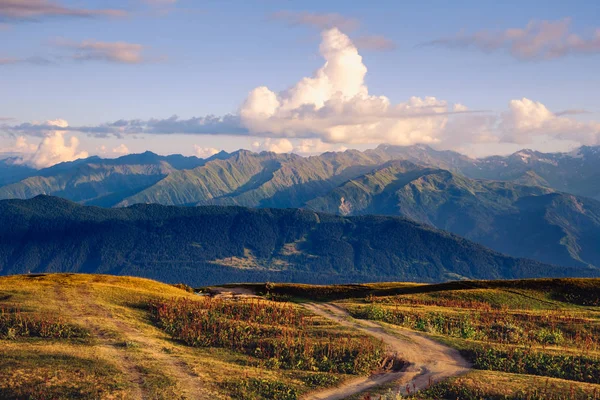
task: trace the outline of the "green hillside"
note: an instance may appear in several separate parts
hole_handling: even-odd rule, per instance
[[[406,217],[460,235],[511,256],[534,259],[542,262],[575,267],[600,266],[600,251],[596,243],[600,233],[600,206],[598,202],[578,195],[594,197],[600,191],[600,152],[595,147],[583,147],[571,153],[542,153],[525,150],[510,155],[475,159],[450,151],[437,151],[427,146],[382,146],[364,151],[351,150],[304,157],[293,154],[258,153],[242,150],[230,154],[223,152],[205,160],[178,155],[160,156],[152,153],[134,154],[112,160],[95,157],[61,164],[37,172],[34,176],[0,187],[0,199],[31,198],[41,194],[57,196],[83,204],[109,207],[151,203],[167,205],[199,206],[210,205],[264,208],[302,208],[344,215],[374,214]]]
[[[0,188],[0,199],[20,198],[25,199],[34,197],[40,194],[54,195],[85,204],[112,207],[124,198],[155,184],[169,174],[182,168],[191,168],[205,162],[195,157],[172,156],[164,157],[148,152],[141,154],[125,156],[118,159],[101,159],[97,157],[60,164],[40,171],[35,175]]]
[[[345,181],[368,171],[389,158],[378,155],[370,157],[358,151],[350,151],[338,153],[326,153],[320,156],[304,158],[293,154],[286,155],[264,152],[259,154],[241,150],[222,160],[214,160],[194,169],[172,173],[168,177],[149,188],[122,201],[118,206],[125,206],[138,203],[156,203],[170,205],[204,205],[208,204],[221,205],[237,205],[249,207],[298,207],[308,200],[325,193]]]
[[[598,270],[560,268],[522,259],[508,257],[456,236],[400,218],[377,216],[345,217],[292,209],[251,209],[235,207],[171,207],[156,205],[138,205],[127,208],[111,209],[88,207],[53,197],[40,196],[30,200],[10,200],[0,202],[0,274],[11,274],[29,272],[75,272],[125,274],[198,284],[247,281],[346,282],[386,280],[437,281],[461,278],[489,279],[552,276],[594,276]]]
[[[353,215],[374,214],[402,216],[446,230],[483,244],[495,250],[518,257],[526,257],[549,263],[575,266],[600,265],[600,252],[596,244],[600,231],[600,203],[594,200],[553,191],[539,186],[525,186],[508,182],[475,180],[443,170],[419,167],[411,163],[394,161],[373,172],[349,181],[322,197],[309,201],[306,206],[315,211]]]

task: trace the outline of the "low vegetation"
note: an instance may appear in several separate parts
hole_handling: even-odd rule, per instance
[[[600,280],[473,281],[428,285],[399,283],[329,286],[316,286],[269,283],[243,286],[265,296],[261,299],[217,298],[196,295],[187,285],[167,285],[145,279],[96,275],[37,275],[0,277],[0,399],[115,399],[119,398],[253,400],[268,399],[295,400],[309,392],[343,384],[346,380],[378,369],[387,352],[377,339],[308,312],[300,302],[336,299],[336,305],[349,311],[353,316],[378,321],[387,333],[415,330],[458,349],[476,368],[467,374],[434,384],[422,392],[409,394],[419,399],[600,399],[600,308],[596,305],[600,289]],[[406,391],[406,384],[393,383],[350,398],[397,399],[400,388]]]
[[[84,338],[89,337],[89,332],[85,329],[77,325],[65,322],[64,319],[56,316],[42,316],[28,315],[23,313],[19,310],[0,308],[0,338],[9,339],[16,339],[20,337],[59,338],[64,338],[68,339],[75,338]]]
[[[472,364],[475,371],[466,376],[447,380],[419,393],[415,398],[426,399],[600,399],[600,310],[598,300],[600,293],[600,280],[557,280],[455,282],[445,284],[389,288],[373,285],[370,291],[339,302],[355,318],[379,321],[392,330],[397,326],[422,332],[458,349]],[[392,387],[390,392],[380,391],[371,398],[394,399],[399,389]],[[490,385],[488,380],[492,378],[506,382],[514,382],[503,386]]]
[[[22,276],[0,277],[0,322],[0,398],[13,399],[184,399],[296,399],[313,390],[336,385],[359,374],[367,374],[378,366],[385,354],[379,342],[308,313],[303,308],[285,301],[250,300],[246,301],[227,301],[198,296],[186,285],[173,286],[139,278],[69,274],[31,274]]]
[[[194,301],[183,299],[151,304],[152,314],[158,324],[175,338],[191,346],[206,347],[222,347],[253,356],[261,360],[266,367],[273,369],[291,369],[348,374],[366,374],[376,369],[385,355],[385,349],[381,343],[367,336],[359,336],[320,327],[312,317],[295,305],[262,300],[247,300],[235,302],[217,299],[206,298]]]

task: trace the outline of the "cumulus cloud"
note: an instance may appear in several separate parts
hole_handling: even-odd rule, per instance
[[[252,144],[252,150],[259,152],[262,151],[266,151],[278,153],[294,153],[304,155],[318,154],[330,151],[343,151],[347,150],[347,147],[323,142],[319,139],[306,139],[296,140],[266,138],[268,139],[254,141]]]
[[[131,153],[129,149],[125,144],[121,143],[120,145],[112,149],[112,153],[120,155],[126,155]]]
[[[544,104],[525,98],[519,100],[510,100],[508,111],[502,114],[499,126],[503,141],[513,143],[523,144],[530,143],[532,138],[536,136],[546,136],[562,140],[570,140],[589,145],[600,145],[600,122],[584,122],[556,113],[551,112]]]
[[[432,143],[438,142],[448,119],[448,114],[454,113],[445,102],[432,97],[423,98],[413,97],[404,103],[393,105],[387,97],[370,95],[364,81],[367,70],[357,49],[349,37],[334,27],[323,32],[320,52],[326,63],[311,76],[303,78],[289,89],[276,93],[265,87],[258,87],[250,93],[240,109],[241,122],[251,134],[303,138],[318,137],[327,143],[372,143],[383,142],[395,144]]]
[[[35,152],[38,146],[35,144],[29,142],[25,136],[19,136],[15,138],[14,145],[0,149],[0,153],[29,154]]]
[[[106,17],[122,17],[127,15],[127,11],[115,9],[93,9],[69,7],[58,2],[46,0],[0,0],[0,22],[34,21],[45,18],[58,17],[70,17],[83,18]]]
[[[31,166],[39,169],[48,167],[60,163],[88,157],[88,153],[84,151],[78,151],[79,141],[77,137],[73,136],[67,139],[64,131],[56,130],[51,130],[46,132],[45,136],[35,150],[29,155],[24,155],[16,162]],[[64,128],[69,125],[65,120],[57,119],[59,120],[46,121],[45,126],[60,128]],[[22,141],[22,145],[29,146],[26,141]]]
[[[286,139],[274,139],[268,138],[263,141],[256,141],[252,143],[252,147],[254,151],[266,151],[278,153],[289,153],[294,150],[294,146],[290,140]]]
[[[92,40],[86,40],[79,43],[61,40],[53,42],[56,46],[72,50],[73,54],[69,57],[74,60],[81,61],[102,61],[127,64],[138,64],[148,60],[142,55],[146,47],[140,44],[121,42],[104,42]]]
[[[102,145],[96,148],[96,154],[107,157],[120,157],[131,153],[128,147],[123,142],[117,146],[112,148],[105,146],[107,145]]]
[[[512,28],[502,31],[481,31],[470,34],[462,32],[450,37],[442,38],[421,44],[421,46],[436,46],[454,48],[474,48],[489,53],[501,50],[506,50],[514,57],[520,60],[548,60],[572,54],[595,54],[600,53],[600,28],[595,29],[593,33],[587,37],[583,37],[570,30],[571,19],[568,18],[556,21],[544,20],[540,21],[532,20],[523,28]]]
[[[209,147],[203,147],[198,145],[194,145],[194,152],[197,157],[202,158],[208,158],[220,152],[219,151],[219,150],[215,148]]]
[[[298,154],[308,155],[313,154],[318,154],[326,152],[335,151],[344,151],[348,149],[346,146],[340,145],[336,145],[322,142],[320,139],[301,139],[298,144],[294,146],[294,152]]]

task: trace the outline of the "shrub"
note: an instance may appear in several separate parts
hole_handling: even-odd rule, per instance
[[[377,368],[379,363],[385,355],[382,343],[370,337],[364,336],[359,337],[317,330],[300,308],[291,305],[261,300],[247,300],[236,302],[214,299],[204,299],[196,301],[185,299],[178,299],[163,303],[151,304],[152,315],[157,324],[175,338],[191,346],[206,347],[222,347],[243,353],[261,359],[267,367],[274,369],[280,368],[339,373],[366,374]]]
[[[59,317],[45,316],[35,316],[23,314],[18,310],[7,310],[0,307],[0,338],[4,338],[12,340],[22,337],[61,338],[84,338],[89,336],[89,332],[85,329],[76,325],[67,323]]]

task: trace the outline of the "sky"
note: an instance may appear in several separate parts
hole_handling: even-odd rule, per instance
[[[545,151],[569,151],[581,145],[600,145],[600,24],[597,5],[590,1],[408,1],[174,0],[0,0],[0,153],[17,155],[19,162],[39,168],[90,155],[110,157],[149,150],[161,154],[178,153],[205,157],[221,150],[231,151],[241,148],[303,154],[374,147],[382,143],[400,145],[426,144],[435,148],[455,150],[475,157],[510,153],[525,147]]]

